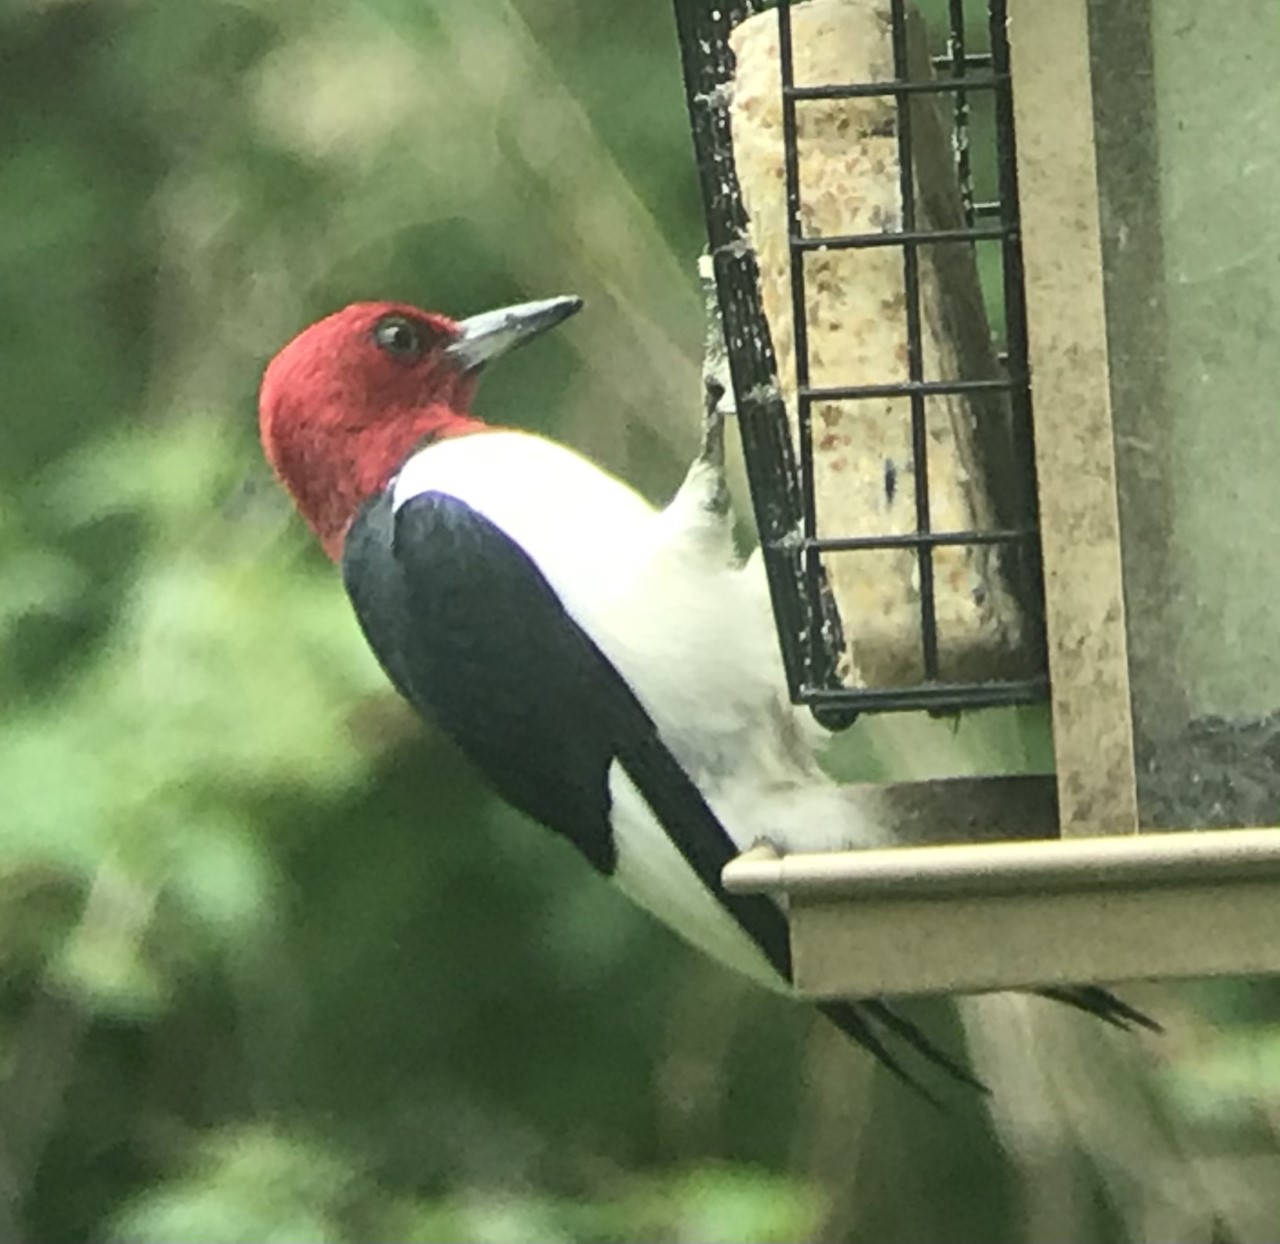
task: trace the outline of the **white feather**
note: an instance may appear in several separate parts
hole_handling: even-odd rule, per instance
[[[625,771],[614,761],[609,778],[613,822],[618,858],[613,880],[626,895],[677,932],[694,947],[773,990],[785,991],[788,986],[753,940],[709,893],[667,836]]]
[[[493,431],[436,442],[408,460],[395,483],[394,504],[432,490],[458,498],[502,529],[534,559],[572,617],[595,641],[641,699],[667,745],[700,788],[740,850],[764,838],[786,849],[810,850],[879,844],[888,840],[867,815],[856,788],[837,788],[814,759],[819,731],[786,697],[776,635],[758,558],[742,566],[734,554],[728,523],[710,504],[715,478],[710,468],[697,463],[668,508],[658,511],[630,487],[563,445],[523,432]],[[618,885],[702,949],[755,978],[780,983],[749,938],[708,893],[667,838],[625,774],[611,772],[614,830],[619,852]]]

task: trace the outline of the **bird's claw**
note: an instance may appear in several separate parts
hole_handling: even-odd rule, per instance
[[[725,394],[725,387],[713,374],[707,373],[703,378],[704,398],[702,433],[699,460],[716,469],[723,471],[725,459],[724,438],[724,414],[719,405]]]
[[[713,374],[704,374],[704,400],[701,443],[693,472],[701,475],[702,507],[718,517],[727,514],[730,509],[730,499],[725,471],[724,413],[719,405],[725,393],[724,386]]]

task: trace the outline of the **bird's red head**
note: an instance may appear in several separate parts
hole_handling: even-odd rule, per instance
[[[330,556],[338,559],[347,529],[362,503],[385,487],[408,456],[419,446],[436,439],[482,431],[486,426],[468,412],[482,364],[571,315],[581,305],[578,299],[560,298],[508,308],[460,321],[405,305],[381,302],[354,304],[310,326],[285,346],[266,368],[259,397],[260,432],[267,459]]]

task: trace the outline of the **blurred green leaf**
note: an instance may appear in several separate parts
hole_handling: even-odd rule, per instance
[[[195,1158],[190,1174],[137,1199],[118,1219],[112,1238],[130,1244],[169,1244],[176,1240],[197,1244],[334,1244],[348,1238],[337,1219],[357,1179],[341,1160],[315,1143],[280,1136],[267,1129],[241,1129],[214,1136]]]

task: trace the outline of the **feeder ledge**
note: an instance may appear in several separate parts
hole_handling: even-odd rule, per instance
[[[984,991],[1063,984],[1280,972],[1280,829],[1266,828],[925,846],[842,852],[780,855],[767,847],[754,848],[724,868],[724,885],[732,893],[768,893],[784,901],[789,914],[796,988],[802,995],[818,998]]]

